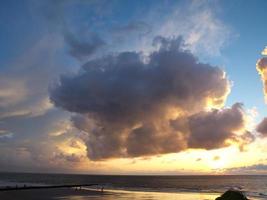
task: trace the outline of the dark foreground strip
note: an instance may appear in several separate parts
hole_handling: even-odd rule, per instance
[[[21,190],[40,189],[46,189],[63,188],[78,188],[85,187],[96,186],[99,184],[81,184],[79,185],[62,185],[46,186],[31,186],[15,187],[6,187],[0,188],[0,192],[3,191]]]

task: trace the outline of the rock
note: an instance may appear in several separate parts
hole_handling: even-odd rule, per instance
[[[214,200],[248,200],[248,199],[241,191],[235,190],[230,190],[226,191],[223,195],[222,193],[221,197],[218,197]]]

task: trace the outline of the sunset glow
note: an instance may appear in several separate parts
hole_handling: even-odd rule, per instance
[[[104,1],[87,0],[40,1],[25,0],[14,3],[3,1],[0,7],[0,30],[0,170],[15,172],[77,173],[92,174],[137,174],[178,175],[207,174],[211,175],[236,174],[267,174],[267,51],[266,2],[262,0],[256,1],[208,1],[204,0],[174,1]]]

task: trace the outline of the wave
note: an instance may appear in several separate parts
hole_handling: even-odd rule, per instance
[[[230,189],[236,189],[244,192],[248,196],[252,198],[263,199],[267,199],[267,188],[263,186],[267,185],[267,176],[121,176],[87,175],[75,175],[53,174],[40,174],[0,173],[0,187],[11,186],[21,186],[25,185],[30,186],[45,186],[50,185],[73,184],[84,184],[97,183],[104,186],[105,189],[115,190],[130,191],[150,192],[185,193],[208,193],[221,194]]]

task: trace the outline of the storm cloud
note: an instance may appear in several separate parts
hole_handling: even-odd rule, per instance
[[[188,51],[184,50],[182,38],[170,39],[159,37],[154,40],[158,47],[147,57],[140,52],[123,52],[90,61],[84,65],[78,74],[61,77],[59,83],[50,90],[50,98],[55,106],[77,114],[72,118],[74,126],[86,133],[83,139],[87,145],[88,157],[92,160],[98,160],[117,157],[133,157],[178,152],[190,148],[197,148],[212,149],[219,148],[229,145],[226,140],[237,140],[236,132],[244,129],[245,119],[241,104],[236,104],[229,108],[223,109],[224,102],[230,90],[230,84],[224,72],[220,68],[199,62],[197,58]]]

